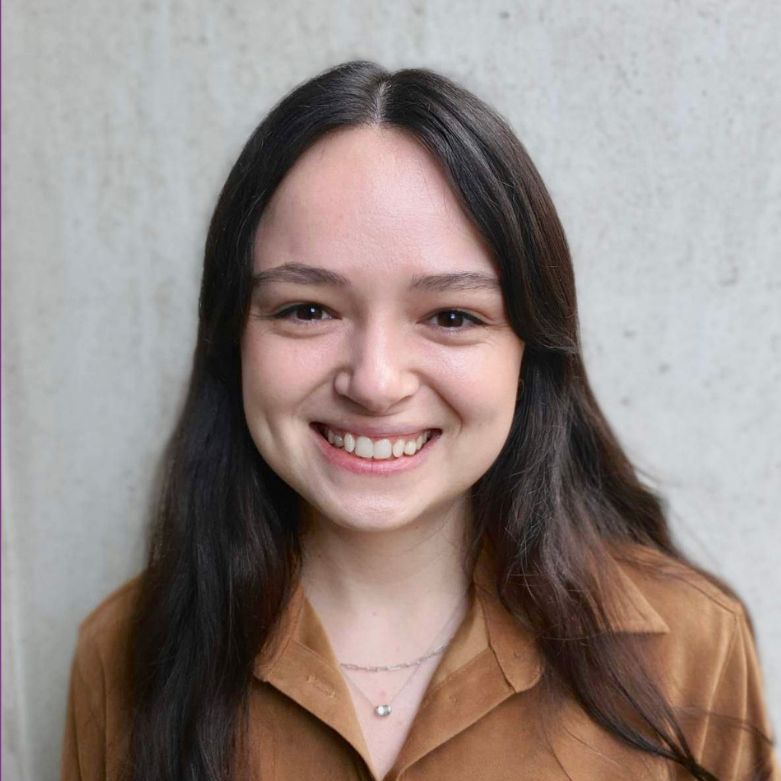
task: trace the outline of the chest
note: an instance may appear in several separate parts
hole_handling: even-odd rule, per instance
[[[356,717],[361,729],[376,777],[384,778],[393,765],[406,740],[439,661],[434,658],[414,668],[388,672],[375,672],[345,671],[343,675],[347,683]],[[377,707],[391,710],[387,715],[378,715]]]

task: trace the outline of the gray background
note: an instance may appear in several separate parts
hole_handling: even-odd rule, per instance
[[[78,622],[99,599],[138,570],[151,475],[178,408],[194,342],[197,287],[204,232],[218,189],[249,132],[276,99],[295,84],[329,65],[361,55],[391,67],[423,64],[453,76],[495,105],[519,132],[552,191],[570,240],[576,266],[586,358],[598,396],[632,458],[670,500],[672,524],[689,553],[735,585],[754,616],[773,722],[781,720],[781,627],[779,623],[779,403],[781,340],[779,230],[781,213],[779,4],[772,2],[591,1],[342,3],[245,1],[108,3],[103,0],[9,0],[3,4],[3,384],[3,741],[4,779],[37,780],[57,777],[67,675]]]

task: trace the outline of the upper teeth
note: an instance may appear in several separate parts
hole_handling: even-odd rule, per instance
[[[398,458],[404,455],[411,456],[416,454],[430,438],[432,432],[430,430],[420,433],[416,438],[398,438],[392,441],[386,438],[375,440],[362,435],[357,435],[347,432],[339,434],[326,427],[326,438],[332,445],[341,448],[361,458],[377,460],[381,459]]]

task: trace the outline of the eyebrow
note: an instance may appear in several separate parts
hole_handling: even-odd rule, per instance
[[[253,286],[256,287],[276,282],[286,282],[309,285],[343,288],[352,288],[351,282],[347,277],[327,269],[300,263],[286,263],[268,270],[257,272],[253,275]],[[409,286],[411,290],[422,290],[436,292],[458,290],[474,290],[478,289],[501,290],[501,285],[493,275],[476,272],[454,272],[432,275],[414,276]]]

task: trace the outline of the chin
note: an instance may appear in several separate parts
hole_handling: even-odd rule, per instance
[[[375,508],[360,510],[356,508],[354,512],[348,514],[344,512],[344,508],[340,508],[335,512],[329,512],[327,508],[319,510],[319,514],[328,523],[345,531],[370,533],[379,532],[388,532],[415,525],[416,521],[420,517],[418,513],[408,514],[399,514],[397,507],[395,512],[390,512],[383,508]]]
[[[354,516],[337,518],[331,522],[344,529],[357,532],[381,532],[392,531],[412,525],[415,522],[409,518],[381,516],[375,519],[369,515],[363,515],[359,517]]]

